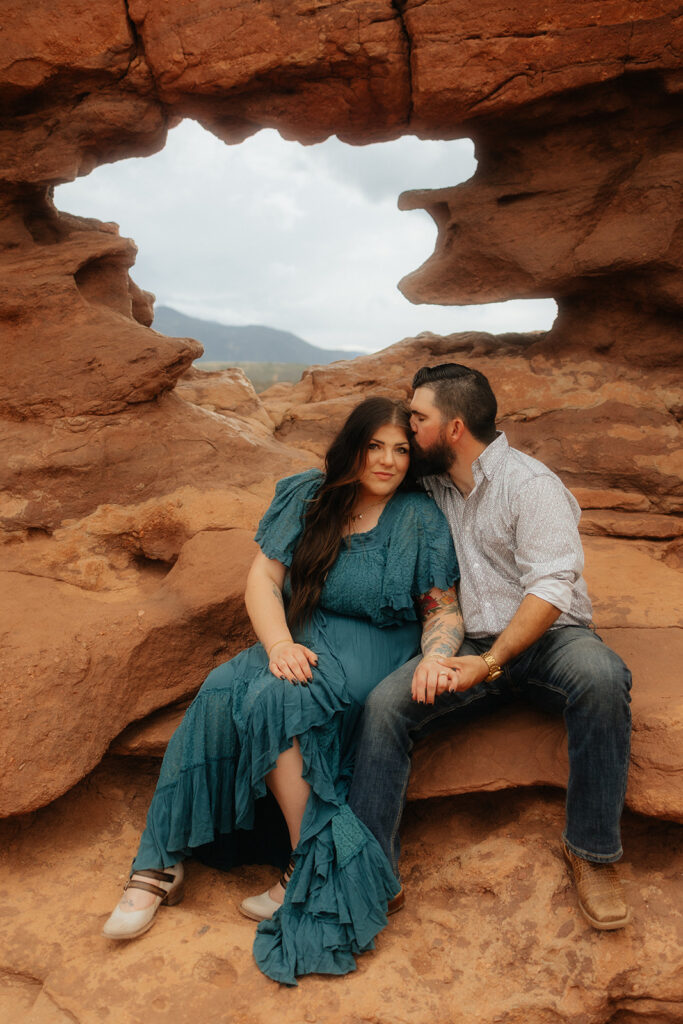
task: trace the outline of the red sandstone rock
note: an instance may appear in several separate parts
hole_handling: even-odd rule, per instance
[[[247,0],[228,0],[218,5],[208,0],[196,0],[191,4],[170,6],[160,0],[129,0],[129,11],[143,44],[146,59],[162,99],[174,108],[193,115],[218,135],[230,141],[239,141],[262,126],[276,126],[287,136],[306,142],[320,141],[332,134],[366,141],[397,136],[408,120],[410,105],[408,45],[399,14],[390,0],[348,0],[342,3],[311,4],[308,0],[272,0],[263,4]]]
[[[499,117],[543,100],[645,69],[681,70],[677,42],[680,37],[680,9],[676,3],[651,0],[635,5],[627,0],[605,3],[595,0],[580,3],[564,2],[549,4],[541,0],[503,5],[491,0],[472,5],[463,0],[407,0],[403,5],[403,19],[411,42],[413,113],[416,123],[425,129],[454,120],[462,124],[491,115]]]
[[[559,300],[559,319],[539,348],[553,357],[559,348],[584,358],[592,351],[649,366],[668,366],[679,349],[678,319],[683,309],[683,293],[670,269],[680,261],[681,189],[683,182],[683,143],[680,137],[680,97],[653,94],[646,111],[629,93],[616,89],[605,109],[595,109],[590,118],[555,113],[562,120],[552,131],[539,119],[478,146],[479,165],[473,178],[455,188],[404,193],[399,203],[404,210],[426,208],[439,228],[434,254],[418,269],[401,280],[400,288],[411,301],[450,304],[499,301],[507,298],[553,296]]]
[[[255,1024],[347,1023],[352,1020],[384,1022],[491,1024],[504,1020],[516,1024],[594,1024],[678,1021],[683,990],[680,966],[680,909],[683,893],[680,871],[676,871],[681,829],[627,814],[624,824],[625,859],[618,867],[635,914],[633,924],[621,932],[597,933],[581,918],[558,844],[564,816],[562,795],[549,792],[486,794],[409,805],[402,833],[402,873],[408,901],[378,938],[376,950],[358,958],[358,971],[343,978],[310,975],[293,990],[275,984],[258,973],[250,953],[255,926],[240,915],[236,905],[247,895],[265,889],[278,875],[272,867],[250,867],[223,874],[190,861],[184,902],[161,910],[153,929],[138,940],[113,946],[99,934],[126,877],[155,781],[143,764],[120,760],[106,762],[67,796],[33,815],[0,823],[0,865],[2,884],[0,1009],[4,1020],[29,1024],[91,1023],[105,1018],[123,1024],[172,1020],[176,1024],[225,1024],[227,1019]]]
[[[264,428],[264,437],[272,436],[274,425],[248,378],[242,370],[236,367],[211,372],[191,367],[180,379],[176,388],[176,393],[187,401],[224,416],[236,416],[247,421],[252,431],[259,422]]]
[[[527,358],[529,340],[517,335],[495,339],[486,335],[462,335],[444,339],[428,336],[408,341],[376,355],[307,372],[300,384],[274,387],[259,400],[236,374],[200,377],[195,373],[181,385],[192,404],[173,394],[110,416],[57,419],[47,438],[39,419],[28,425],[5,421],[2,431],[15,450],[2,509],[8,540],[0,549],[0,568],[41,577],[77,586],[69,615],[87,623],[89,615],[76,609],[83,590],[110,595],[123,610],[143,593],[147,600],[168,600],[160,582],[191,539],[203,531],[234,527],[253,530],[268,501],[275,478],[313,463],[353,404],[369,392],[405,395],[413,372],[421,363],[459,358],[487,372],[500,398],[501,422],[514,442],[554,467],[596,511],[587,517],[587,531],[647,538],[641,545],[623,544],[617,549],[608,537],[586,537],[588,582],[596,597],[596,618],[601,626],[666,627],[677,625],[680,578],[672,566],[673,552],[651,538],[676,536],[679,521],[662,513],[677,507],[677,431],[670,412],[671,390],[666,379],[645,389],[636,371],[617,373],[590,360],[558,372],[545,357]],[[95,754],[138,713],[127,702],[82,759],[66,765],[61,783],[54,773],[44,786],[39,777],[8,786],[6,809],[35,805],[67,786],[94,762]],[[199,652],[193,663],[193,682],[168,694],[155,689],[148,673],[138,678],[138,695],[148,711],[196,687],[210,666]],[[32,617],[21,609],[36,605],[36,592],[29,588],[11,602],[22,620],[26,640],[18,640],[17,664],[9,669],[11,676],[20,670],[22,643],[29,651]],[[55,654],[65,666],[62,686],[67,704],[80,685],[78,659]],[[107,647],[124,666],[128,660],[126,643],[107,634]],[[211,617],[221,605],[221,579],[208,573],[215,601]],[[103,429],[107,432],[105,475],[97,441]],[[24,758],[9,741],[10,774]],[[97,658],[88,627],[85,648]],[[276,423],[278,440],[270,440],[269,422]],[[170,673],[177,649],[167,647]],[[140,429],[151,440],[141,448],[138,441]],[[194,437],[193,458],[188,460],[186,444]],[[54,466],[62,465],[62,483],[54,478]],[[291,445],[308,450],[302,461]],[[74,490],[75,476],[88,487]],[[8,730],[16,729],[17,718],[9,717]]]
[[[321,7],[240,0],[177,6],[134,0],[129,9],[105,0],[87,7],[64,0],[57,5],[8,5],[0,54],[0,86],[9,116],[3,124],[0,309],[4,373],[0,388],[0,445],[11,454],[2,471],[2,566],[22,628],[35,628],[26,607],[55,601],[63,617],[40,636],[52,639],[66,694],[73,700],[99,651],[89,634],[115,606],[124,618],[139,596],[157,602],[194,540],[209,528],[253,527],[277,476],[312,463],[351,405],[368,391],[406,395],[411,372],[423,362],[462,357],[488,373],[500,398],[502,423],[512,440],[559,471],[571,487],[598,496],[584,528],[594,533],[670,540],[680,529],[668,515],[680,507],[680,402],[671,380],[673,315],[681,303],[677,192],[681,161],[674,101],[678,63],[671,44],[679,15],[673,4],[528,6],[505,9],[486,3],[474,14],[458,2],[394,5],[385,0],[350,0]],[[260,404],[236,379],[185,377],[175,396],[169,394],[200,349],[194,341],[166,339],[149,329],[152,299],[129,280],[135,249],[114,227],[57,213],[44,189],[108,159],[151,151],[162,143],[168,119],[189,111],[230,139],[272,123],[308,142],[336,130],[358,141],[395,134],[409,124],[435,136],[477,131],[480,165],[473,180],[457,189],[408,196],[404,203],[432,208],[441,231],[435,255],[406,285],[416,300],[489,300],[517,294],[556,294],[561,316],[548,337],[424,337],[368,359],[311,371],[297,387],[272,389]],[[609,600],[601,610],[612,625],[653,625],[671,605],[669,579],[678,554],[673,544],[630,548],[620,565],[644,576],[636,604]],[[98,733],[80,762],[67,766],[62,782],[33,780],[17,807],[53,794],[90,765],[108,730]],[[138,676],[139,692],[119,708],[120,720],[171,698]],[[85,625],[85,654],[59,655],[70,617]],[[602,576],[613,569],[613,552],[595,537],[591,558]],[[29,666],[29,632],[8,672],[13,677]],[[206,629],[222,599],[213,579],[213,598],[203,609]],[[113,655],[120,667],[130,657],[123,637]],[[656,368],[645,381],[632,355]],[[104,603],[84,602],[84,592],[99,593]]]
[[[683,766],[683,708],[678,675],[671,667],[683,660],[680,600],[680,574],[655,559],[650,551],[623,541],[590,539],[586,542],[586,575],[594,606],[594,620],[603,639],[625,660],[633,675],[633,721],[632,764],[626,805],[638,812],[683,822],[683,793],[678,782]],[[562,721],[525,707],[485,718],[436,735],[416,748],[408,797],[413,800],[523,786],[544,785],[567,786],[566,732]],[[175,707],[128,728],[112,747],[114,753],[161,757],[183,714]]]
[[[4,626],[2,705],[2,813],[16,813],[52,799],[87,773],[123,726],[193,691],[210,667],[250,638],[240,599],[252,530],[277,477],[312,464],[351,405],[368,392],[406,395],[411,374],[420,363],[463,358],[491,376],[510,440],[556,468],[592,513],[585,518],[588,579],[596,594],[596,615],[637,670],[630,802],[650,814],[672,815],[680,760],[680,705],[659,680],[675,681],[681,655],[672,656],[682,553],[674,512],[680,509],[680,393],[673,370],[680,352],[681,274],[680,10],[674,2],[462,4],[462,0],[340,0],[330,3],[243,0],[166,4],[157,0],[24,2],[5,0],[0,38],[0,537],[1,609]],[[450,1019],[456,1004],[462,1024],[676,1020],[681,998],[674,839],[663,826],[632,824],[627,882],[636,905],[636,925],[620,935],[594,935],[579,918],[557,851],[560,803],[514,795],[413,807],[404,865],[409,907],[351,979],[310,979],[296,992],[283,993],[257,975],[248,955],[252,927],[216,901],[216,879],[197,868],[198,892],[142,942],[111,955],[92,940],[115,898],[101,883],[114,855],[126,872],[151,789],[120,766],[99,771],[53,808],[3,825],[0,1014],[43,1024],[114,1016],[119,1024],[170,1018],[223,1024],[226,1011],[254,1020]],[[255,404],[238,381],[182,378],[200,347],[190,339],[167,339],[149,329],[152,298],[128,278],[135,247],[113,227],[57,213],[48,189],[108,161],[159,150],[169,126],[186,113],[233,142],[267,125],[309,143],[333,133],[359,144],[412,131],[438,139],[474,135],[479,163],[474,179],[455,190],[410,195],[403,205],[431,208],[440,230],[435,255],[403,284],[415,301],[470,302],[542,294],[558,298],[559,318],[547,336],[423,336],[353,364],[314,369],[295,387],[277,386]],[[519,721],[501,737],[494,722],[468,738],[476,771],[468,787],[562,780],[560,733]],[[248,872],[224,883],[232,903],[271,877]],[[450,744],[439,755],[463,784],[461,752]],[[541,737],[537,756],[515,766],[516,751]],[[505,755],[501,763],[481,764],[486,742]],[[418,760],[415,786],[430,777]]]
[[[524,708],[482,719],[439,734],[431,741],[416,747],[408,798],[414,800],[464,793],[538,785],[566,786],[568,771],[565,728],[560,720],[531,709]],[[678,678],[670,672],[671,661],[683,655],[681,631],[679,627],[648,629],[600,629],[600,635],[628,664],[634,679],[632,701],[633,725],[631,763],[626,801],[628,807],[641,813],[683,823],[683,797],[679,783],[683,745],[683,705]]]
[[[422,365],[454,360],[477,368],[489,377],[498,399],[500,423],[512,444],[540,459],[561,475],[567,485],[593,502],[592,493],[602,494],[600,507],[605,508],[606,492],[615,492],[611,499],[617,508],[645,508],[654,515],[682,509],[680,482],[683,471],[681,435],[677,409],[678,392],[668,371],[653,371],[645,381],[638,365],[616,365],[587,354],[569,364],[537,353],[538,335],[493,335],[465,332],[443,338],[429,334],[406,340],[375,355],[308,370],[297,385],[277,385],[259,396],[277,424],[276,435],[287,443],[321,454],[340,422],[353,404],[369,393],[407,396],[414,372]],[[656,520],[661,535],[674,536],[678,528],[675,523],[665,531],[661,520]],[[643,529],[649,529],[649,520],[642,518]],[[629,536],[637,535],[632,522]]]
[[[255,550],[250,534],[241,529],[199,533],[185,544],[175,565],[164,575],[151,568],[153,586],[143,584],[116,592],[88,593],[76,586],[18,572],[1,573],[0,608],[4,627],[0,767],[4,783],[0,795],[0,816],[32,810],[62,793],[96,765],[111,741],[128,722],[142,717],[157,707],[194,692],[212,666],[246,646],[253,639],[242,601],[243,583]]]
[[[5,0],[3,7],[3,32],[0,42],[0,88],[3,98],[3,139],[0,178],[17,186],[29,182],[46,186],[87,173],[101,162],[136,155],[148,155],[164,145],[168,120],[155,94],[154,84],[131,27],[125,4],[114,0],[93,0],[84,5],[80,0],[37,0],[28,6],[20,0]],[[23,189],[18,195],[20,207],[28,197]]]

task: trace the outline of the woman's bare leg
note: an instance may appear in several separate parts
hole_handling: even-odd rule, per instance
[[[299,844],[301,824],[310,792],[310,785],[302,778],[303,764],[299,743],[295,737],[292,747],[283,752],[278,758],[275,767],[265,778],[266,783],[281,808],[288,828],[292,850]],[[269,896],[278,903],[282,903],[284,898],[284,890],[278,881],[269,891]]]
[[[309,785],[302,777],[303,763],[298,740],[294,739],[293,746],[280,755],[273,770],[266,778],[266,783],[278,802],[285,818],[289,833],[292,850],[298,845],[302,819],[310,791]],[[155,897],[146,891],[130,888],[122,895],[119,905],[124,912],[144,909],[154,902]],[[284,890],[278,881],[268,893],[278,904],[284,900]]]

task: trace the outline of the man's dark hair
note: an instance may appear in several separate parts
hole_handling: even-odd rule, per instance
[[[457,417],[461,418],[472,436],[482,443],[488,444],[496,438],[496,428],[497,402],[488,380],[481,372],[458,363],[445,363],[430,367],[421,367],[415,375],[412,383],[413,389],[428,387],[434,392],[434,403],[445,421],[449,421]]]

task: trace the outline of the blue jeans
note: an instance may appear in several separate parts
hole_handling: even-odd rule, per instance
[[[492,683],[484,682],[462,692],[442,694],[433,705],[415,703],[409,694],[417,657],[381,682],[370,694],[365,704],[349,802],[353,811],[375,834],[397,875],[400,846],[398,834],[410,772],[410,755],[415,742],[446,725],[515,701],[520,696],[539,708],[563,714],[568,734],[569,770],[564,841],[576,855],[593,862],[612,862],[621,858],[620,821],[626,789],[630,746],[630,671],[590,628],[568,626],[549,630],[533,645],[506,665],[502,676]],[[478,654],[490,648],[495,637],[479,639],[466,638],[459,654]]]

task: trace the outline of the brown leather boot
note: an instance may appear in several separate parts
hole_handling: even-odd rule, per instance
[[[563,842],[563,853],[573,875],[577,891],[580,910],[591,925],[598,930],[615,930],[623,927],[631,921],[631,911],[626,902],[622,887],[613,864],[601,864],[590,862],[573,854]]]

